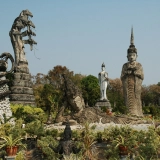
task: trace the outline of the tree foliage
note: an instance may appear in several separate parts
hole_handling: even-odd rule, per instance
[[[118,78],[114,79],[111,79],[109,80],[110,84],[110,86],[107,91],[107,95],[113,109],[113,111],[119,112],[121,113],[125,113],[126,108],[123,106],[125,106],[124,102],[123,93],[122,83],[120,79]]]
[[[38,119],[42,120],[43,115],[44,117],[44,112],[41,108],[33,107],[28,105],[16,104],[11,104],[11,108],[13,115],[16,119],[20,119],[21,118],[26,122],[35,121],[33,120]]]
[[[69,70],[66,66],[62,66],[58,65],[56,66],[51,70],[48,72],[47,78],[49,79],[51,85],[52,84],[55,88],[60,89],[61,89],[61,87],[63,83],[64,80],[63,79],[62,74],[66,74],[68,77],[72,77],[74,73],[72,72],[74,71],[69,71]]]
[[[142,86],[142,94],[141,94],[143,105],[144,106],[154,105],[158,106],[159,104],[158,100],[160,96],[160,86],[156,84],[152,84],[154,85],[144,86],[146,85]]]
[[[54,67],[53,68],[53,69],[49,71],[47,75],[46,75],[39,73],[35,76],[32,76],[33,86],[35,98],[37,106],[43,109],[44,111],[49,113],[49,114],[54,112],[57,113],[58,109],[62,106],[65,100],[64,87],[64,83],[63,74],[64,74],[69,78],[70,78],[75,85],[81,90],[81,80],[84,76],[80,74],[74,74],[74,72],[69,70],[67,67],[58,65]]]
[[[33,88],[36,102],[37,106],[41,108],[46,112],[50,113],[51,112],[57,112],[57,111],[62,105],[64,101],[64,80],[62,75],[64,74],[69,78],[71,79],[75,86],[76,85],[82,92],[82,94],[86,104],[88,103],[89,106],[94,106],[96,102],[100,97],[100,89],[98,83],[98,78],[92,75],[87,76],[80,74],[74,74],[74,72],[69,70],[66,66],[56,65],[58,66],[53,67],[53,69],[49,70],[48,74],[46,75],[39,73],[35,76],[32,76]],[[117,79],[109,79],[110,85],[107,90],[107,96],[110,102],[112,107],[115,112],[125,113],[126,108],[124,102],[122,83],[120,79],[116,78]],[[142,88],[142,95],[141,93],[142,102],[143,106],[158,106],[159,104],[160,90],[160,82],[157,83],[159,84],[148,85],[150,86],[143,85]],[[9,75],[8,75],[11,80],[13,76]],[[153,111],[154,113],[154,109],[151,107]],[[151,110],[150,113],[152,112]]]
[[[98,82],[98,78],[92,75],[90,75],[85,77],[84,77],[81,82],[82,88],[82,92],[85,103],[88,103],[89,106],[94,106],[96,102],[100,97],[100,88]]]

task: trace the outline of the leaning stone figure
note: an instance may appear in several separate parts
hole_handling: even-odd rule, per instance
[[[100,87],[101,96],[100,100],[108,100],[106,95],[106,91],[108,83],[108,74],[105,70],[105,65],[103,62],[101,69],[102,67],[102,71],[98,74],[99,83]]]
[[[140,63],[136,62],[137,57],[138,57],[137,53],[137,49],[135,47],[134,42],[133,29],[132,27],[130,44],[127,55],[128,61],[128,62],[123,65],[121,74],[121,78],[123,86],[123,91],[125,99],[125,105],[126,105],[128,109],[128,113],[131,115],[141,117],[143,116],[142,110],[141,95],[141,88],[142,82],[144,78],[142,65]]]

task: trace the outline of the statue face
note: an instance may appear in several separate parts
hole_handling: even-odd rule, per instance
[[[106,70],[105,69],[105,67],[102,67],[102,71]]]
[[[137,54],[135,53],[128,53],[127,57],[128,59],[128,61],[132,62],[136,61],[137,57]]]

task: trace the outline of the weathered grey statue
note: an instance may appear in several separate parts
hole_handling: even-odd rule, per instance
[[[75,86],[71,79],[66,76],[68,75],[63,74],[62,77],[63,75],[64,83],[64,95],[65,93],[64,98],[65,100],[68,104],[69,105],[71,106],[72,111],[77,112],[82,111],[84,109],[85,105],[84,100],[82,96],[82,94],[80,90],[77,86]]]
[[[32,14],[29,10],[23,10],[18,17],[14,20],[13,24],[9,33],[14,52],[15,58],[14,77],[13,87],[11,87],[10,101],[13,103],[28,104],[34,105],[35,101],[33,93],[32,85],[31,80],[31,76],[29,72],[28,65],[28,63],[26,59],[24,48],[24,44],[29,44],[31,50],[33,49],[33,45],[38,43],[33,40],[31,36],[33,35],[33,36],[37,35],[30,29],[35,28],[35,26],[29,18],[34,16]],[[27,40],[23,40],[23,36],[24,38],[25,36],[29,36]],[[26,29],[25,31],[21,31],[22,29]]]
[[[130,44],[127,55],[128,61],[128,62],[123,65],[121,74],[121,78],[123,86],[123,90],[125,99],[125,103],[128,109],[128,113],[131,115],[141,117],[143,116],[142,110],[141,95],[141,88],[142,82],[144,78],[142,65],[136,61],[138,55],[137,54],[137,50],[135,47],[134,42],[133,29],[132,27],[131,36]]]
[[[31,27],[35,28],[35,26],[29,18],[29,17],[33,17],[32,13],[28,10],[23,10],[17,18],[15,19],[11,29],[9,33],[11,40],[12,45],[14,50],[15,58],[15,63],[17,67],[19,64],[19,62],[27,62],[25,55],[24,46],[24,44],[29,44],[31,48],[32,51],[33,47],[33,44],[37,44],[31,37],[31,35],[35,36],[36,35],[31,29]],[[30,38],[27,40],[23,40],[23,36],[24,37],[27,36]],[[25,28],[26,26],[27,28],[27,30],[23,32],[20,31]]]
[[[56,118],[55,117],[55,122],[63,122],[66,118],[64,117],[63,116],[64,111],[66,107],[70,106],[72,113],[78,113],[82,112],[85,107],[84,98],[83,100],[82,94],[80,90],[77,86],[75,86],[71,79],[69,77],[68,78],[66,74],[62,74],[62,76],[64,80],[64,85],[63,92],[64,90],[63,101],[63,105],[58,112]],[[67,117],[69,120],[70,115],[69,117]]]
[[[72,134],[72,130],[71,130],[69,122],[66,122],[66,126],[64,130],[63,137],[63,138],[59,143],[59,144],[55,149],[50,143],[49,146],[53,151],[57,153],[62,154],[69,156],[71,153],[78,154],[76,153],[80,152],[81,149],[76,147],[75,143],[73,143],[75,142],[71,140]],[[62,156],[61,159],[63,158]]]
[[[6,79],[5,75],[8,73],[9,73],[13,72],[14,66],[14,60],[11,54],[5,52],[0,55],[1,60],[0,61],[0,123],[4,121],[4,115],[7,119],[9,118],[13,115],[12,114],[10,107],[9,97],[8,97],[10,93],[9,88],[7,84],[8,81],[10,81]],[[10,59],[12,64],[12,67],[10,71],[6,71],[8,67],[8,59]]]
[[[101,67],[102,69],[102,70],[98,75],[99,82],[100,88],[101,97],[100,100],[108,100],[106,94],[107,87],[108,83],[108,74],[105,70],[105,64],[103,63]]]

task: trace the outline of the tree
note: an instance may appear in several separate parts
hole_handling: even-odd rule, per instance
[[[42,85],[50,83],[49,82],[48,78],[47,80],[47,75],[41,73],[37,73],[36,77],[35,75],[34,77],[32,74],[31,79],[33,86],[34,87],[38,85],[44,84]]]
[[[60,98],[59,94],[59,90],[56,90],[53,85],[49,84],[45,84],[43,87],[43,89],[40,96],[41,100],[43,103],[41,105],[41,109],[42,107],[44,111],[48,111],[49,116],[51,113],[51,109],[53,109],[56,102],[57,102],[57,104],[60,99],[59,96]]]
[[[71,77],[70,77],[74,84],[81,90],[81,82],[84,77],[87,77],[85,75],[79,74],[75,74]]]
[[[100,97],[100,88],[98,82],[98,78],[92,75],[90,75],[85,77],[84,77],[81,82],[82,89],[82,93],[85,103],[88,103],[89,106],[94,106],[96,102]]]
[[[120,79],[118,78],[114,79],[109,79],[110,84],[110,88],[107,91],[107,95],[110,102],[113,108],[113,111],[117,111],[121,113],[125,113],[126,108],[124,107],[124,103],[123,92],[122,83]]]
[[[142,95],[142,101],[145,106],[152,105],[150,104],[154,105],[158,105],[158,101],[160,94],[160,86],[156,84],[152,84],[154,85],[145,86],[144,84],[142,87],[142,92],[141,97]]]
[[[47,78],[49,79],[51,85],[52,84],[55,88],[60,89],[61,89],[61,87],[63,83],[64,80],[63,79],[62,74],[66,74],[68,77],[72,77],[74,73],[72,72],[74,71],[69,71],[69,70],[66,66],[62,66],[58,65],[56,66],[51,70],[48,72]]]

